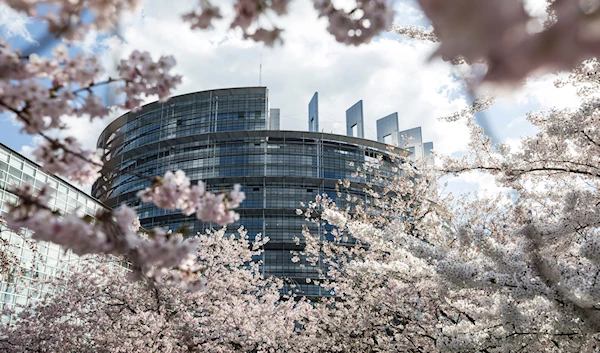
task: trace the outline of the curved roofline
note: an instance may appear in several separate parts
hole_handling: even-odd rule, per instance
[[[138,110],[126,112],[108,124],[106,128],[104,128],[98,139],[107,131],[114,130],[123,125],[124,121],[129,114],[141,114],[153,109],[158,108],[161,104],[172,102],[185,101],[192,97],[213,93],[218,93],[219,96],[229,96],[246,93],[241,91],[247,91],[247,93],[251,93],[260,94],[264,88],[264,92],[268,94],[268,88],[265,86],[249,86],[247,87],[236,87],[212,89],[187,93],[170,97],[165,101],[156,101],[142,105]],[[257,92],[250,92],[255,91]]]
[[[101,138],[105,137],[105,133],[114,131],[124,125],[129,114],[134,114],[138,115],[157,108],[164,103],[171,102],[186,101],[192,97],[215,93],[221,96],[228,96],[247,93],[253,93],[257,94],[264,93],[268,94],[268,88],[265,86],[249,86],[247,87],[241,87],[223,88],[193,92],[171,97],[166,102],[156,101],[143,105],[138,111],[130,111],[122,115],[113,121],[102,131],[97,140],[97,146],[100,147]],[[317,132],[312,132],[301,130],[237,130],[233,131],[211,132],[192,136],[197,136],[215,134],[230,134],[239,136],[240,133],[244,134],[255,132],[265,135],[265,132],[277,134],[279,131],[283,136],[298,133],[309,134],[313,136],[319,135],[319,136],[348,143],[353,143],[367,147],[375,148],[386,151],[388,146],[392,146],[395,151],[404,151],[407,155],[411,153],[406,150],[396,146],[386,144],[375,140],[331,133]],[[182,139],[180,137],[173,139]]]

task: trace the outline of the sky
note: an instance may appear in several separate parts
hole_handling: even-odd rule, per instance
[[[456,67],[439,59],[429,59],[437,45],[403,38],[393,33],[384,33],[368,44],[355,47],[337,43],[326,30],[326,19],[319,19],[309,0],[292,0],[288,16],[269,19],[284,29],[284,43],[271,48],[241,38],[241,33],[229,29],[226,21],[220,21],[212,31],[191,30],[180,19],[181,14],[194,7],[196,0],[148,0],[136,12],[122,18],[117,36],[101,36],[91,33],[79,49],[97,54],[110,72],[118,61],[135,49],[148,51],[156,58],[161,55],[174,55],[177,62],[176,71],[184,76],[183,83],[175,90],[174,95],[210,89],[259,85],[259,75],[261,84],[268,87],[270,108],[281,108],[281,130],[307,130],[308,103],[314,93],[319,91],[320,129],[326,132],[345,133],[345,111],[359,100],[363,99],[366,139],[376,139],[375,120],[398,111],[400,130],[421,126],[424,141],[433,141],[436,152],[458,156],[465,151],[469,133],[462,122],[442,122],[437,119],[464,108],[471,102]],[[493,108],[478,116],[478,120],[498,142],[508,142],[517,147],[520,136],[534,134],[535,130],[525,119],[526,112],[575,105],[577,100],[573,90],[554,88],[555,76],[550,75],[531,80],[522,88],[502,88],[498,102]],[[41,51],[47,50],[39,40],[43,37],[44,26],[0,7],[0,33],[16,48],[37,48]],[[102,129],[123,112],[115,112],[108,118],[91,122],[85,119],[67,118],[70,129],[66,134],[82,137],[85,147],[93,148]],[[0,114],[0,141],[29,156],[34,142],[30,136],[19,133],[20,127],[9,117]],[[453,192],[475,191],[497,191],[491,177],[476,173],[451,180]],[[396,0],[395,5],[395,23],[427,25],[425,17],[412,0]],[[528,0],[528,9],[535,14],[544,14],[539,0]]]

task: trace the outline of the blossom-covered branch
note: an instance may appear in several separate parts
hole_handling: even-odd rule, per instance
[[[125,255],[128,261],[132,262],[133,268],[142,274],[153,277],[155,273],[162,273],[162,269],[170,269],[175,267],[194,253],[196,244],[193,239],[185,240],[180,234],[172,234],[161,229],[157,228],[147,234],[139,233],[139,222],[136,212],[124,204],[116,211],[100,210],[94,218],[87,216],[79,216],[76,209],[71,213],[63,215],[51,210],[47,204],[51,196],[50,189],[46,186],[38,192],[31,185],[23,184],[12,192],[19,197],[17,205],[9,205],[9,211],[6,217],[7,226],[18,233],[23,227],[32,231],[32,239],[39,241],[46,241],[61,245],[65,250],[72,250],[76,255],[99,254]]]
[[[181,210],[183,214],[188,215],[196,213],[198,219],[208,222],[214,222],[221,225],[232,223],[239,220],[239,215],[231,210],[238,207],[245,198],[245,194],[241,190],[241,185],[235,184],[232,192],[215,194],[207,191],[205,185],[202,181],[198,181],[197,185],[192,186],[189,179],[181,169],[173,173],[168,171],[164,177],[158,177],[150,187],[138,192],[138,196],[144,202],[153,202],[157,207],[169,210]]]
[[[21,311],[10,324],[0,325],[0,351],[10,353],[27,351],[80,352],[84,351],[139,352],[195,352],[210,351],[233,352],[280,352],[303,351],[303,346],[297,346],[298,322],[312,311],[309,304],[292,299],[282,300],[279,294],[281,280],[263,277],[256,265],[251,263],[253,257],[260,255],[265,240],[250,241],[243,230],[236,234],[229,234],[223,229],[198,237],[195,254],[197,270],[203,278],[203,292],[192,292],[169,286],[156,286],[146,281],[126,281],[127,270],[110,258],[98,257],[82,263],[80,269],[46,284],[51,289],[60,289],[27,306],[20,306]]]
[[[402,317],[403,337],[409,337],[426,351],[458,352],[471,351],[502,352],[523,349],[528,352],[555,350],[562,352],[593,351],[598,339],[598,313],[600,264],[598,255],[598,199],[595,179],[588,177],[585,184],[543,168],[523,175],[529,182],[518,187],[519,197],[515,203],[508,194],[486,198],[441,198],[437,190],[437,176],[424,168],[415,169],[408,162],[397,165],[400,177],[376,180],[365,199],[348,205],[334,203],[328,197],[320,196],[303,212],[311,222],[328,222],[333,241],[316,234],[304,233],[307,245],[304,254],[315,261],[327,263],[321,284],[344,298],[360,298],[360,307],[370,300],[364,292],[378,292],[394,283],[398,284],[398,297],[378,298],[377,315],[382,312],[382,306],[407,308],[414,316]],[[496,153],[473,142],[473,153],[479,153],[478,161],[484,162]],[[370,275],[384,269],[384,282],[364,290],[379,279]],[[489,141],[481,141],[482,134],[476,128],[473,140],[489,146]],[[496,164],[501,171],[509,170],[511,160]],[[399,327],[388,323],[380,325],[391,332]],[[398,337],[385,341],[399,347]],[[349,186],[349,182],[340,180],[340,185]],[[454,159],[455,166],[461,164],[461,159]],[[588,155],[588,163],[593,162],[593,155]],[[341,193],[337,200],[345,200]],[[369,347],[382,341],[376,340]]]
[[[154,62],[148,53],[134,51],[127,60],[123,60],[118,68],[120,77],[101,80],[102,70],[95,56],[83,55],[69,56],[67,46],[57,45],[53,50],[53,56],[48,58],[33,54],[23,59],[18,51],[13,51],[8,44],[0,44],[0,67],[11,68],[0,77],[0,112],[11,112],[23,126],[22,132],[41,135],[46,141],[33,153],[48,171],[60,174],[80,183],[87,184],[94,182],[102,165],[97,152],[84,150],[74,137],[67,137],[61,141],[50,136],[53,130],[61,130],[66,128],[63,117],[68,115],[81,117],[100,118],[107,116],[110,110],[95,93],[94,88],[106,84],[120,84],[118,91],[124,94],[123,108],[136,109],[141,103],[143,97],[155,95],[162,99],[166,99],[172,90],[181,80],[181,76],[169,74],[175,63],[173,57],[165,56]]]

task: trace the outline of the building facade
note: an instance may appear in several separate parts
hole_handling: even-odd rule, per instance
[[[15,304],[25,304],[39,297],[46,289],[39,286],[39,281],[59,275],[78,262],[81,259],[71,252],[65,252],[56,244],[32,241],[28,230],[23,230],[18,233],[12,231],[0,222],[0,251],[16,261],[16,266],[11,267],[10,273],[0,273],[0,307],[14,308]],[[95,216],[97,210],[103,207],[100,202],[61,179],[43,171],[41,167],[0,142],[0,217],[4,217],[8,211],[8,204],[16,201],[17,197],[10,192],[11,188],[24,182],[32,185],[39,190],[47,183],[51,189],[52,197],[48,205],[53,209],[62,213],[69,213],[75,210],[81,215]]]
[[[364,180],[352,176],[358,166],[381,154],[385,162],[389,153],[385,144],[357,137],[322,133],[318,131],[318,121],[313,113],[311,131],[288,131],[268,129],[278,124],[271,123],[268,104],[268,90],[264,87],[252,87],[199,92],[175,97],[164,103],[157,102],[146,105],[141,110],[123,115],[108,126],[98,139],[98,147],[109,150],[110,157],[105,166],[108,172],[93,185],[92,193],[112,208],[124,203],[136,209],[140,216],[141,225],[146,228],[161,226],[175,230],[185,228],[193,234],[214,226],[183,215],[179,212],[159,209],[150,204],[144,204],[135,196],[138,191],[150,185],[151,180],[132,176],[132,174],[147,176],[162,175],[167,171],[184,170],[193,183],[202,179],[210,190],[228,190],[236,183],[240,183],[247,197],[239,209],[240,221],[228,227],[232,231],[242,224],[250,236],[260,233],[270,238],[261,260],[264,274],[286,278],[291,286],[310,296],[323,295],[321,288],[306,280],[318,278],[317,268],[303,261],[293,263],[290,251],[303,249],[301,230],[305,222],[303,217],[296,214],[301,205],[315,199],[315,195],[325,193],[337,200],[335,189],[338,180],[347,179],[354,181],[349,191],[355,195],[363,197]],[[316,93],[310,107],[318,106]],[[315,233],[321,231],[314,225],[310,225]]]

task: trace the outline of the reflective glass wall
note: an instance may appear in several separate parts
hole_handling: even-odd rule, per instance
[[[40,281],[60,274],[67,270],[71,265],[75,265],[80,259],[70,251],[65,252],[56,244],[35,242],[30,239],[31,232],[26,230],[16,233],[8,229],[0,223],[0,237],[5,241],[0,244],[1,250],[14,255],[18,260],[19,266],[13,267],[11,273],[0,273],[0,308],[6,306],[12,309],[15,304],[26,304],[30,301],[36,299],[48,289],[37,285]],[[45,184],[50,185],[52,197],[48,205],[53,209],[62,213],[71,212],[76,209],[80,215],[86,214],[93,216],[99,208],[103,207],[99,202],[62,180],[44,172],[40,167],[23,156],[0,143],[0,216],[5,216],[8,211],[8,204],[16,201],[17,197],[10,192],[12,186],[17,186],[24,182],[29,183],[39,190]]]
[[[233,231],[243,224],[251,237],[258,233],[269,237],[262,260],[264,274],[286,278],[306,295],[324,295],[321,289],[306,280],[318,278],[316,268],[302,260],[294,264],[290,251],[303,249],[302,226],[306,224],[303,217],[296,214],[301,205],[314,199],[317,194],[326,194],[337,200],[335,186],[339,180],[348,179],[354,182],[349,192],[363,198],[364,180],[352,176],[358,166],[375,159],[380,154],[388,162],[386,144],[354,137],[314,132],[268,130],[264,116],[268,100],[266,87],[257,87],[201,92],[175,97],[163,104],[155,103],[146,106],[139,112],[126,114],[108,126],[99,139],[99,147],[111,150],[111,158],[106,163],[107,174],[93,186],[92,194],[113,208],[124,202],[140,212],[142,226],[148,228],[160,226],[175,230],[184,227],[192,234],[217,225],[203,223],[192,217],[184,217],[180,212],[157,209],[150,204],[144,204],[135,196],[138,191],[150,185],[152,180],[138,177],[162,175],[167,171],[184,170],[193,182],[203,179],[211,190],[227,190],[239,182],[247,196],[239,211],[241,220],[228,228]],[[384,173],[391,173],[391,165],[384,163],[380,170]],[[164,113],[168,108],[173,112],[183,106],[196,108],[180,109],[178,114]],[[131,142],[144,139],[145,143],[130,147]],[[311,223],[310,227],[317,235],[322,231]],[[220,111],[226,99],[228,107],[225,113]],[[152,135],[145,139],[137,133]],[[153,128],[140,128],[154,124]],[[149,123],[148,116],[155,116]]]

